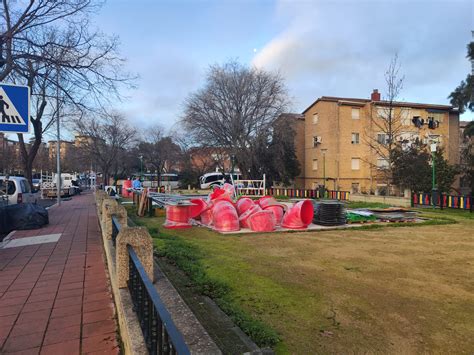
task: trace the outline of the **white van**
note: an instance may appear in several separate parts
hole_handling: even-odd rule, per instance
[[[202,176],[199,178],[200,182],[200,188],[203,189],[208,189],[214,187],[212,186],[220,185],[224,184],[226,181],[226,176],[230,178],[230,174],[225,174],[225,175],[219,172],[213,172],[211,173],[207,173]],[[239,173],[234,173],[232,177],[234,181],[237,180],[241,179],[241,174]]]
[[[26,203],[36,203],[39,199],[39,194],[32,191],[29,183],[27,179],[23,177],[9,177],[8,180],[4,176],[0,176],[0,198],[5,205],[7,201],[9,205],[13,204]]]

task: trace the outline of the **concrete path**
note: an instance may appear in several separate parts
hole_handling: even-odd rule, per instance
[[[31,354],[86,354],[91,353],[118,354],[120,350],[117,340],[117,326],[114,316],[115,312],[103,255],[103,248],[96,211],[92,194],[78,195],[69,201],[64,201],[60,207],[55,206],[49,210],[50,224],[42,229],[26,231],[16,231],[13,235],[11,244],[7,243],[0,251],[0,353]],[[34,244],[35,238],[40,237],[41,244]]]

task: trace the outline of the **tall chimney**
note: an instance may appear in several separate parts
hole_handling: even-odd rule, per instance
[[[374,89],[371,95],[371,101],[379,101],[381,100],[381,96],[377,89]]]

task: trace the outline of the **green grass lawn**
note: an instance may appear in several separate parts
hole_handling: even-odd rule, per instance
[[[237,235],[221,235],[205,228],[195,227],[183,230],[167,230],[162,228],[163,218],[132,218],[139,224],[147,226],[154,238],[156,249],[161,261],[175,264],[189,276],[199,292],[211,296],[234,321],[261,346],[271,346],[279,353],[420,353],[471,353],[474,348],[474,284],[474,243],[472,214],[455,210],[423,210],[424,214],[436,219],[416,228],[394,228],[394,224],[383,228],[371,229]]]

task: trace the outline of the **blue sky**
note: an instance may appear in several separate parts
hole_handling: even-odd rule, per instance
[[[448,104],[447,96],[470,71],[470,64],[466,58],[466,46],[470,39],[473,27],[473,1],[355,1],[294,1],[238,0],[204,1],[179,0],[171,1],[133,1],[109,0],[95,18],[95,24],[105,33],[119,35],[121,42],[121,53],[127,60],[126,69],[140,76],[137,90],[124,92],[128,99],[116,106],[134,124],[147,128],[157,123],[170,129],[181,116],[183,101],[190,93],[202,87],[209,65],[232,59],[270,71],[279,71],[285,79],[293,103],[292,110],[299,113],[320,95],[359,97],[368,97],[374,88],[385,91],[383,73],[394,53],[398,53],[406,80],[400,99],[408,101]],[[466,114],[462,119],[470,119],[474,114]]]

